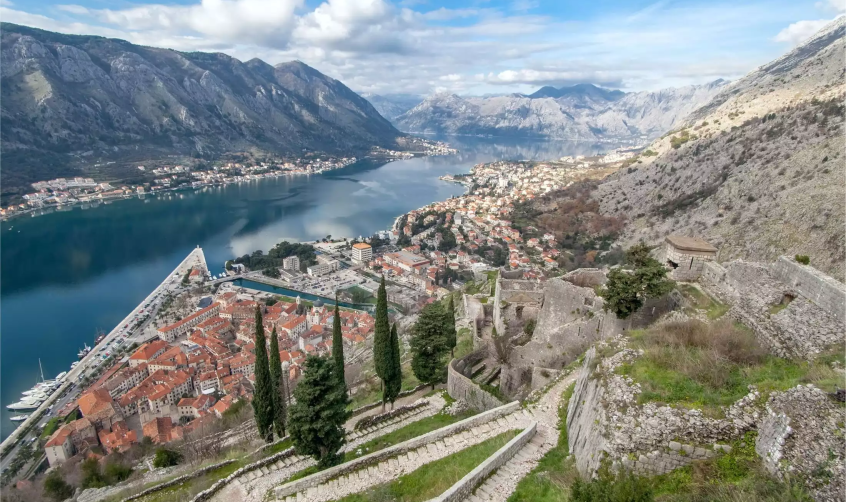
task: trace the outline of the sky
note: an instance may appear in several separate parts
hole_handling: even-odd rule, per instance
[[[709,82],[718,78],[735,79],[782,54],[846,11],[846,0],[683,0],[554,0],[322,0],[164,0],[160,1],[84,0],[0,0],[0,20],[64,33],[97,35],[124,39],[134,43],[186,51],[223,52],[244,61],[257,57],[272,64],[298,59],[339,80],[357,92],[383,94],[452,92],[462,95],[529,93],[544,85],[562,86],[585,82],[628,91],[650,90]]]

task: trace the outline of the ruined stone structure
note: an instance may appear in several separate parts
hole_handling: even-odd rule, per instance
[[[679,281],[696,281],[702,273],[704,264],[716,260],[718,250],[713,246],[700,238],[671,235],[666,237],[663,248],[659,253],[659,260],[670,269],[670,278]]]
[[[485,391],[475,382],[471,379],[474,366],[484,360],[486,356],[484,349],[470,354],[460,359],[453,359],[448,366],[448,374],[447,391],[452,398],[466,402],[470,407],[479,411],[487,411],[502,406],[502,402],[496,397]]]
[[[843,340],[846,329],[844,322],[844,309],[846,305],[846,286],[810,267],[802,265],[787,257],[783,257],[773,264],[765,264],[740,261],[729,262],[723,266],[711,261],[704,265],[700,283],[708,293],[731,306],[728,315],[752,329],[761,341],[776,355],[783,357],[813,358],[822,351]]]
[[[514,335],[520,332],[524,323],[531,319],[536,319],[543,305],[544,294],[542,284],[536,281],[504,279],[501,275],[497,279],[493,309],[493,316],[494,326],[500,335]]]
[[[531,338],[522,337],[513,339],[514,345],[509,356],[508,363],[502,367],[500,379],[500,388],[507,396],[513,396],[543,385],[533,381],[535,375],[543,375],[542,371],[555,372],[578,357],[593,343],[633,328],[645,326],[678,305],[681,300],[677,294],[658,299],[649,299],[641,310],[624,320],[620,320],[612,313],[603,311],[604,300],[590,287],[581,287],[559,277],[544,282],[542,291],[532,295],[541,297],[532,303],[540,303],[542,307],[537,316],[537,324]],[[504,323],[512,315],[516,315],[516,310],[510,305],[499,311]],[[602,284],[604,275],[600,278],[593,273],[592,281]],[[511,297],[523,298],[512,290],[507,290]],[[513,287],[510,281],[503,281],[507,287]]]
[[[638,352],[625,348],[624,338],[616,338],[610,346],[623,349],[612,356],[599,360],[594,347],[588,351],[568,406],[567,423],[570,452],[575,455],[577,468],[583,476],[591,476],[605,460],[613,467],[629,469],[639,474],[649,475],[666,473],[697,460],[713,457],[726,449],[726,443],[738,438],[753,427],[759,412],[754,406],[760,395],[754,390],[725,410],[725,419],[706,418],[700,410],[687,410],[654,403],[636,404],[641,387],[626,376],[614,373],[617,367],[638,357]]]
[[[846,487],[846,468],[844,462],[843,438],[846,433],[844,426],[846,410],[828,398],[824,392],[812,386],[799,386],[784,392],[775,392],[770,397],[763,417],[758,427],[756,450],[770,473],[780,478],[799,476],[810,489],[816,501],[841,501]]]

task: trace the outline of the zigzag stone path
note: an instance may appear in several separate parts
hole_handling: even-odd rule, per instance
[[[520,480],[536,467],[540,459],[548,452],[557,445],[559,434],[558,425],[559,419],[558,410],[561,403],[561,397],[566,388],[574,382],[578,375],[578,371],[574,371],[556,383],[534,404],[528,406],[526,410],[533,420],[537,421],[537,431],[534,437],[505,464],[476,489],[474,493],[464,500],[471,502],[493,501],[504,502],[514,491]]]
[[[410,473],[424,465],[475,445],[509,430],[527,428],[533,421],[530,414],[521,409],[508,415],[503,416],[464,431],[424,445],[407,453],[383,461],[306,489],[295,494],[284,497],[284,502],[325,502],[363,491],[374,486],[390,482],[403,475]]]
[[[238,501],[253,502],[263,501],[269,489],[283,482],[298,472],[315,464],[313,458],[294,455],[248,473],[234,480],[212,497],[211,501],[220,502]],[[391,420],[362,431],[355,431],[348,434],[348,442],[341,451],[349,451],[371,440],[437,413],[445,406],[446,402],[440,393],[426,398],[429,405],[399,416]]]

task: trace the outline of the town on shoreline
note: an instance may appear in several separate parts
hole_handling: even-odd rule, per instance
[[[116,200],[171,191],[200,189],[204,187],[219,186],[285,176],[312,175],[343,168],[363,159],[384,160],[388,162],[422,156],[452,155],[458,151],[444,142],[420,139],[414,143],[416,151],[399,151],[375,147],[364,158],[320,155],[316,157],[290,159],[274,158],[263,161],[220,161],[209,164],[202,162],[193,165],[183,164],[164,165],[149,168],[143,165],[136,166],[140,176],[148,181],[127,184],[96,180],[90,177],[59,178],[31,183],[34,192],[24,194],[21,200],[0,208],[0,221],[27,214],[37,215],[53,210],[68,210],[78,205],[86,207]]]

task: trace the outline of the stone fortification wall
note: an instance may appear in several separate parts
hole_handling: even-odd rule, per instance
[[[504,465],[522,448],[530,441],[537,431],[537,421],[530,426],[489,457],[440,496],[430,500],[429,502],[460,502],[468,498],[476,488],[492,473]]]
[[[493,322],[499,334],[504,334],[508,332],[508,326],[510,322],[524,322],[530,319],[536,319],[543,305],[544,297],[543,284],[536,281],[506,279],[500,274],[497,279],[493,307]]]
[[[447,392],[453,399],[465,401],[471,408],[481,411],[487,411],[502,406],[502,402],[496,397],[480,388],[474,381],[469,378],[472,367],[486,357],[481,350],[459,359],[453,359],[448,366]]]
[[[826,396],[821,390],[809,385],[796,387],[785,392],[776,392],[771,395],[766,406],[766,411],[759,425],[756,450],[769,472],[781,478],[798,476],[811,491],[816,501],[824,502],[842,501],[846,488],[846,468],[844,464],[843,438],[846,433],[844,426],[846,410]]]
[[[799,264],[789,263],[786,258],[774,265],[737,261],[730,262],[723,267],[708,263],[699,282],[710,294],[731,305],[728,315],[751,328],[772,353],[782,357],[812,358],[834,344],[843,341],[846,324],[837,309],[832,313],[827,308],[833,308],[842,289],[826,280],[830,278]],[[786,278],[790,283],[782,282],[779,277]],[[828,306],[823,309],[818,300]],[[815,296],[810,298],[805,293]]]
[[[329,468],[306,477],[283,485],[274,490],[277,499],[283,499],[288,496],[312,488],[332,479],[343,476],[416,449],[424,445],[435,442],[441,439],[475,427],[512,413],[520,409],[520,403],[514,402],[474,416],[448,426],[417,437],[396,445],[386,448],[334,467]]]
[[[641,309],[627,319],[621,321],[612,313],[603,311],[604,300],[590,287],[582,287],[556,277],[545,282],[543,293],[543,307],[539,313],[533,337],[522,345],[513,347],[508,365],[503,367],[500,379],[500,388],[506,395],[513,396],[524,386],[537,387],[531,380],[534,368],[560,369],[577,358],[593,343],[621,333],[629,329],[645,326],[678,305],[682,301],[677,294],[655,299],[649,299]]]
[[[705,417],[700,410],[690,410],[653,403],[637,404],[637,398],[641,391],[639,385],[626,376],[614,373],[616,368],[639,357],[639,352],[625,348],[625,340],[618,337],[608,343],[601,342],[597,345],[604,351],[620,350],[613,355],[599,360],[595,349],[590,349],[587,353],[569,405],[567,422],[570,451],[575,456],[577,469],[584,476],[592,476],[605,458],[615,468],[626,468],[642,474],[661,474],[688,464],[694,460],[707,458],[718,454],[726,448],[723,443],[736,439],[754,426],[759,410],[753,405],[760,395],[754,391],[724,410],[726,419],[716,419]]]
[[[808,265],[803,265],[788,257],[782,256],[772,265],[771,269],[774,277],[794,289],[800,294],[814,303],[840,321],[846,320],[846,285]]]

